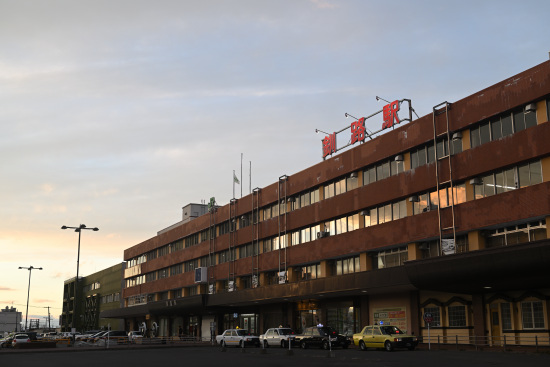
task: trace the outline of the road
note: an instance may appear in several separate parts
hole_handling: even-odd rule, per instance
[[[371,350],[363,352],[353,348],[346,350],[337,349],[331,353],[316,349],[301,350],[297,349],[292,351],[292,355],[287,355],[287,350],[279,348],[267,348],[264,355],[261,348],[247,348],[243,351],[238,348],[228,348],[224,351],[218,347],[180,346],[182,347],[135,348],[84,350],[76,348],[12,352],[4,350],[0,352],[0,365],[5,366],[35,366],[46,367],[73,366],[77,367],[142,366],[175,366],[181,363],[196,366],[238,366],[285,367],[298,366],[302,367],[315,366],[359,366],[396,367],[411,366],[434,367],[487,367],[491,366],[508,367],[525,365],[531,367],[550,366],[550,353],[525,353],[494,351],[490,352],[484,351],[419,350],[412,352],[406,350],[390,352]]]

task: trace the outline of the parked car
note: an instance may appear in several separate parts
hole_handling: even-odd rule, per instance
[[[143,332],[139,331],[130,331],[128,334],[128,336],[130,343],[136,343],[137,340],[143,338]]]
[[[389,325],[368,325],[370,326],[365,326],[361,332],[353,335],[353,341],[354,345],[358,346],[361,350],[365,351],[369,348],[383,348],[387,351],[391,351],[396,348],[407,348],[411,351],[415,349],[418,344],[418,340],[416,336],[404,334],[398,327]]]
[[[11,343],[11,347],[17,347],[17,345],[19,345],[32,342],[28,334],[15,334],[13,338]]]
[[[296,336],[295,341],[301,348],[305,349],[313,346],[320,347],[326,350],[336,347],[348,348],[351,343],[349,339],[333,330],[329,327],[323,326],[316,326],[312,327],[309,327],[304,330],[302,334]]]
[[[253,345],[259,348],[260,344],[259,337],[251,334],[246,330],[240,329],[228,329],[223,332],[223,334],[216,336],[216,342],[223,347],[227,346],[231,346],[244,347],[247,345]]]
[[[30,332],[26,333],[22,332],[18,332],[16,333],[12,333],[2,339],[0,339],[0,347],[5,348],[14,346],[12,344],[16,336],[21,335],[25,335],[30,341],[37,340],[37,333],[35,332]]]
[[[263,334],[259,337],[261,345],[265,347],[274,346],[288,347],[289,339],[291,344],[291,345],[295,345],[295,341],[296,333],[292,329],[288,328],[270,328]]]
[[[129,340],[128,337],[128,333],[125,331],[115,331],[111,330],[111,331],[106,332],[100,336],[96,342],[100,344],[104,344],[108,342],[109,345],[118,344],[127,344]]]
[[[102,334],[106,333],[106,331],[96,331],[95,333],[87,334],[76,336],[75,340],[77,341],[86,342],[93,342],[95,341],[95,337],[99,336]]]

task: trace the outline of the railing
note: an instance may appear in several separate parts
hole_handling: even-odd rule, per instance
[[[436,348],[446,347],[447,349],[451,346],[455,346],[457,350],[462,349],[466,347],[470,347],[476,350],[486,348],[501,349],[504,351],[511,350],[514,348],[533,348],[537,351],[541,348],[548,350],[550,349],[550,336],[542,336],[538,335],[530,336],[529,335],[517,336],[504,335],[498,336],[486,336],[450,335],[443,336],[437,335],[429,338],[426,336],[419,338],[420,342]]]

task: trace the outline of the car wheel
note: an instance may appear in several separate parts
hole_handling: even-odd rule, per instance
[[[366,351],[367,349],[366,345],[365,345],[364,341],[361,340],[359,343],[360,350],[362,351]]]
[[[392,344],[388,341],[386,341],[384,346],[386,351],[390,352],[394,349],[393,348]]]
[[[343,349],[347,349],[349,346],[349,344],[345,343],[342,345]]]
[[[268,348],[269,346],[268,342],[265,340],[264,341],[264,348]]]
[[[329,345],[328,341],[325,340],[324,342],[323,340],[322,347],[324,350],[328,350],[330,346]]]
[[[302,341],[300,345],[302,349],[307,349],[307,343],[304,341]]]

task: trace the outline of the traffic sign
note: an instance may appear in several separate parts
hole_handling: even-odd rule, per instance
[[[433,322],[433,315],[431,313],[427,312],[425,312],[423,317],[424,321],[429,324]]]

